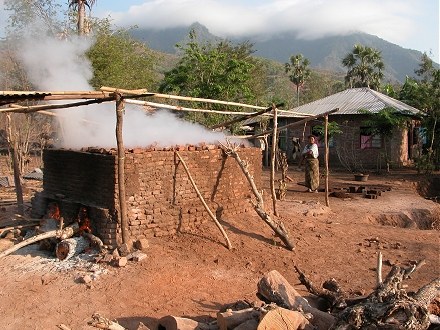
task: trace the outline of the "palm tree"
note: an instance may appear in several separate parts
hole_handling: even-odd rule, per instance
[[[286,73],[292,72],[289,76],[290,81],[296,86],[297,98],[297,106],[299,106],[299,91],[300,87],[302,87],[305,82],[305,80],[309,78],[311,74],[311,70],[308,67],[310,63],[308,59],[304,58],[302,54],[297,54],[290,57],[290,63],[286,63],[285,66]]]
[[[77,21],[77,25],[78,35],[84,35],[85,33],[85,9],[86,5],[91,11],[91,7],[95,4],[96,0],[69,0],[69,8],[73,8],[73,10],[77,11],[78,18]]]
[[[342,61],[343,66],[348,68],[346,78],[345,76],[346,85],[350,87],[368,87],[377,90],[379,89],[381,80],[383,76],[384,63],[383,63],[380,51],[370,47],[359,45],[355,45],[352,52],[346,55],[346,56]]]

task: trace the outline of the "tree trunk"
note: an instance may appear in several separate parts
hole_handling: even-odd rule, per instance
[[[46,232],[27,239],[0,253],[0,258],[8,255],[14,252],[23,247],[45,239],[55,237],[60,239],[64,239],[68,238],[72,236],[79,231],[79,227],[77,223],[72,224],[72,225],[65,228],[61,230],[55,230]]]
[[[310,321],[312,324],[318,327],[318,329],[329,329],[335,321],[335,318],[329,314],[321,311],[311,306],[310,305],[307,300],[302,297],[278,271],[274,270],[265,275],[258,283],[258,293],[268,300],[268,301],[276,303],[278,306],[294,310],[302,309],[303,313],[309,313],[313,315],[313,317]]]
[[[85,251],[85,249],[89,247],[90,242],[84,237],[80,236],[81,237],[75,237],[66,239],[59,242],[56,246],[55,250],[57,258],[61,261],[65,261]]]

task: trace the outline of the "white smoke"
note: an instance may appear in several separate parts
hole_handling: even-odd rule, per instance
[[[43,40],[37,40],[33,37],[23,37],[18,53],[32,83],[41,91],[88,91],[93,89],[88,82],[92,75],[92,67],[90,62],[84,54],[93,43],[92,39],[73,37],[67,40],[63,40],[47,37]],[[147,115],[141,108],[127,104],[123,122],[123,135],[124,145],[129,148],[142,147],[154,145],[165,147],[176,145],[197,144],[202,142],[210,144],[225,140],[226,136],[222,133],[214,133],[199,125],[183,121],[168,111],[159,110],[155,113]],[[59,147],[77,149],[90,146],[107,148],[116,147],[116,137],[115,131],[116,121],[115,102],[56,110],[60,124],[61,130],[59,134],[60,143]]]

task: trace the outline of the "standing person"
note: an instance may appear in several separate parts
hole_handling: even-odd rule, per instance
[[[303,161],[305,161],[305,185],[308,189],[309,192],[318,192],[319,182],[319,172],[318,147],[315,141],[315,136],[309,134],[308,139],[308,143],[302,152]]]

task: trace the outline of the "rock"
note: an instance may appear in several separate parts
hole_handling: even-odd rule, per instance
[[[139,250],[143,251],[147,249],[149,247],[149,243],[148,239],[144,238],[140,239],[139,239],[134,243],[134,247]]]

